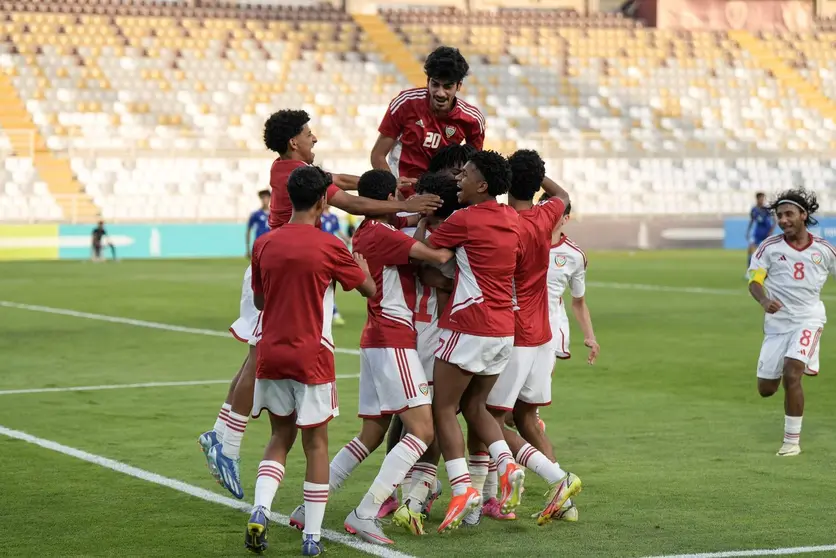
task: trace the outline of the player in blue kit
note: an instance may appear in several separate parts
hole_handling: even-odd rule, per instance
[[[342,232],[339,218],[329,210],[328,206],[326,206],[321,216],[321,230],[328,233],[336,236],[346,244],[349,242],[349,238]],[[341,316],[335,303],[333,306],[333,312],[332,323],[337,326],[341,326],[345,324],[345,320]]]
[[[246,235],[246,251],[248,260],[251,254],[251,250],[254,240],[266,233],[270,230],[268,222],[271,194],[270,190],[265,189],[260,191],[258,195],[261,202],[261,208],[253,212],[250,216],[247,224]],[[255,239],[251,239],[251,234],[253,229],[255,229]]]
[[[751,264],[751,259],[758,246],[768,237],[772,235],[776,225],[771,209],[765,205],[765,194],[759,191],[756,195],[756,205],[752,207],[750,214],[750,221],[748,225],[746,237],[748,242],[748,251],[747,266]]]

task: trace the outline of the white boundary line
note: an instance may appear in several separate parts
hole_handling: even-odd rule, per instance
[[[836,551],[836,545],[826,545],[822,546],[810,546],[786,548],[728,551],[708,553],[703,553],[653,556],[648,558],[728,558],[758,556],[773,556],[823,552]]]
[[[101,466],[123,474],[172,489],[206,501],[226,506],[241,511],[249,513],[252,507],[250,503],[219,495],[208,490],[166,477],[101,456],[93,454],[52,441],[36,437],[27,433],[0,426],[0,434]],[[327,529],[322,529],[322,538],[347,546],[364,553],[383,558],[415,558],[415,557],[384,547],[363,542],[343,533]],[[272,512],[271,519],[275,524],[290,528],[288,516]]]
[[[22,389],[0,390],[0,396],[7,395],[60,392],[91,391],[121,389],[190,386],[218,384],[229,384],[232,380],[227,379],[223,380],[210,380],[188,381],[136,383],[132,384],[116,384],[89,386],[61,387],[47,388]],[[354,379],[359,378],[359,374],[338,374],[335,379]]]
[[[72,310],[0,300],[0,307],[19,309],[81,318],[162,330],[228,338],[232,338],[229,332],[225,332],[199,328],[194,328],[128,318],[76,311]],[[360,355],[359,350],[354,349],[336,348],[334,352],[355,355]]]

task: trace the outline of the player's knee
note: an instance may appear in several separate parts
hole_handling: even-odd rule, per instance
[[[484,402],[477,401],[472,399],[467,400],[462,402],[462,406],[461,411],[463,416],[468,423],[472,423],[480,418],[481,414],[487,410]]]
[[[758,392],[760,396],[765,398],[773,395],[777,392],[780,385],[780,380],[768,380],[759,378],[757,384]]]

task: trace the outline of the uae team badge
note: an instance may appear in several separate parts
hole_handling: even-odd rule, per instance
[[[456,132],[456,128],[452,126],[447,126],[445,129],[445,134],[448,139],[452,137]]]
[[[814,264],[818,265],[822,263],[822,254],[818,252],[814,252],[811,256],[811,258]]]
[[[566,256],[560,255],[559,255],[555,257],[555,263],[558,268],[560,268],[564,267],[567,262],[567,260]]]

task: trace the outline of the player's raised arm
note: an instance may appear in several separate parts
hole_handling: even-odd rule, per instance
[[[567,191],[556,182],[545,175],[541,185],[544,191],[551,197],[560,198],[567,207],[570,203],[570,197]]]
[[[441,205],[441,201],[438,196],[430,195],[417,196],[405,201],[396,200],[392,201],[376,200],[350,194],[340,191],[333,194],[328,200],[329,204],[353,215],[377,215],[401,212],[418,213],[425,213],[433,210]]]
[[[359,180],[359,176],[344,174],[332,174],[332,178],[333,182],[336,186],[342,190],[357,190],[357,185]]]

